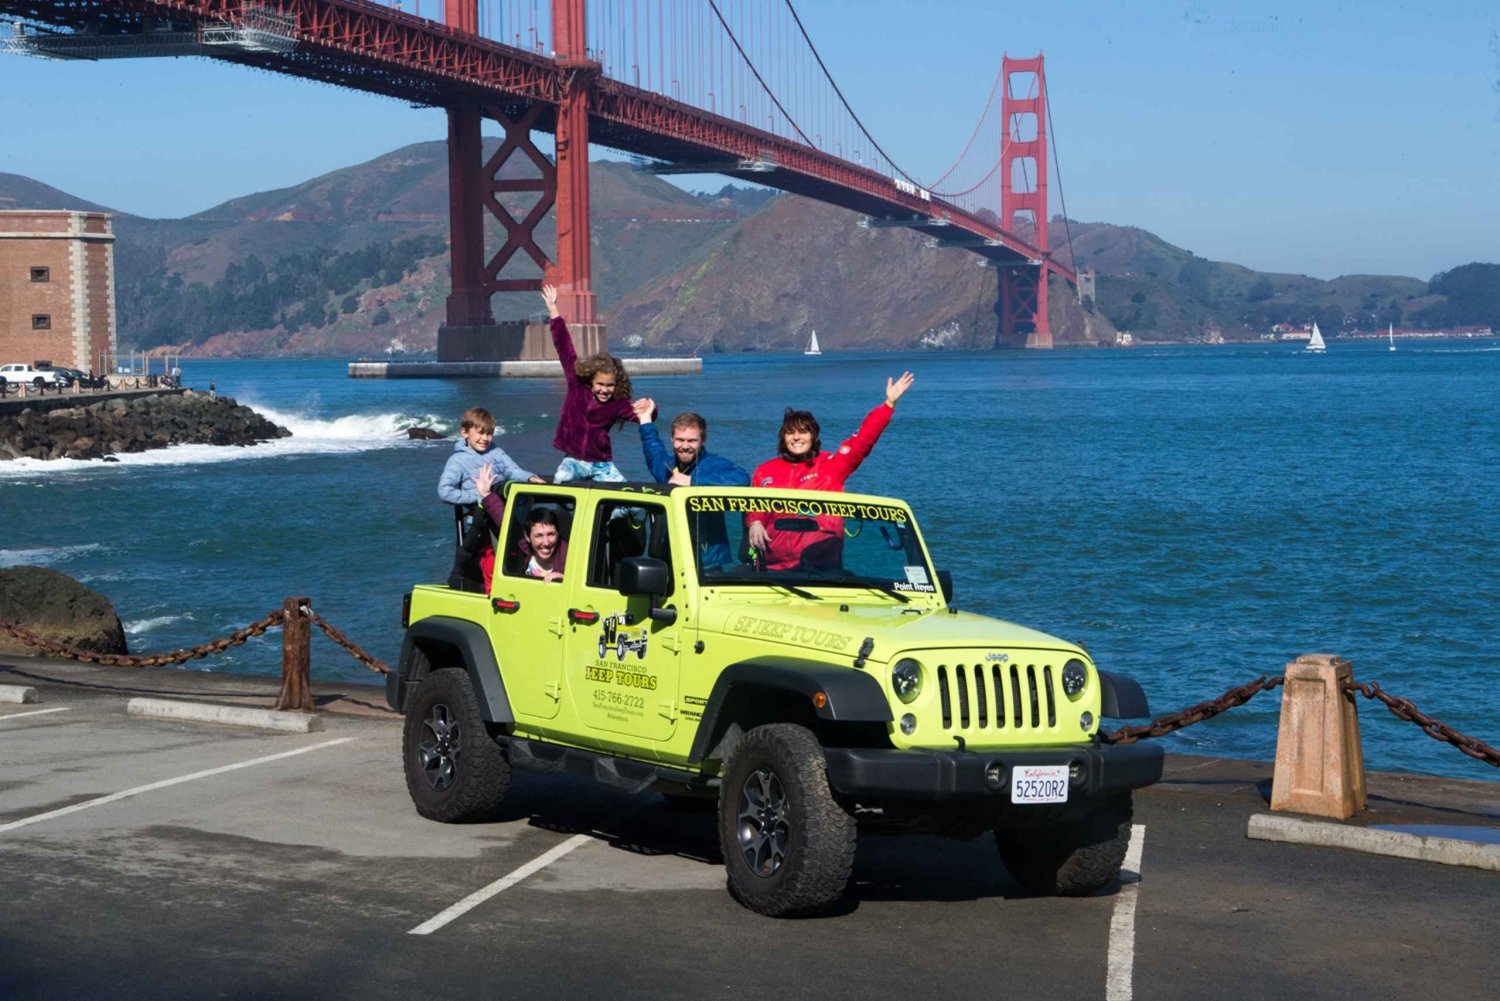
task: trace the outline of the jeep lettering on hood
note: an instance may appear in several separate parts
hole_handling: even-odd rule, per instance
[[[848,649],[854,641],[851,636],[838,632],[798,623],[765,618],[751,615],[735,615],[728,621],[727,630],[731,633],[742,636],[773,640],[835,653]]]

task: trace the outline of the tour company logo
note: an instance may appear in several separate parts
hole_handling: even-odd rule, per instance
[[[628,613],[621,611],[604,617],[601,621],[601,628],[597,648],[598,656],[602,661],[612,650],[617,662],[623,662],[629,652],[634,652],[638,661],[646,657],[649,640],[649,629],[644,625],[637,629],[630,628],[631,619]]]

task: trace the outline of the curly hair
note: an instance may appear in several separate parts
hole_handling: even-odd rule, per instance
[[[586,385],[590,385],[596,375],[602,372],[613,374],[616,380],[614,398],[627,400],[632,398],[632,388],[630,379],[622,362],[614,356],[608,353],[601,352],[575,362],[574,369],[576,377]]]

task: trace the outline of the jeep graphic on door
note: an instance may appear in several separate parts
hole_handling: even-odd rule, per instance
[[[617,661],[625,661],[628,651],[635,651],[638,660],[646,657],[648,642],[648,627],[644,625],[637,630],[627,628],[633,623],[628,612],[621,611],[604,617],[601,622],[601,631],[598,643],[598,655],[602,660],[610,649],[614,650]]]

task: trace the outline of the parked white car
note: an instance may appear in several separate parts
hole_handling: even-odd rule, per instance
[[[19,385],[28,383],[38,388],[59,385],[60,377],[58,371],[36,369],[27,364],[13,363],[0,366],[0,382]]]

